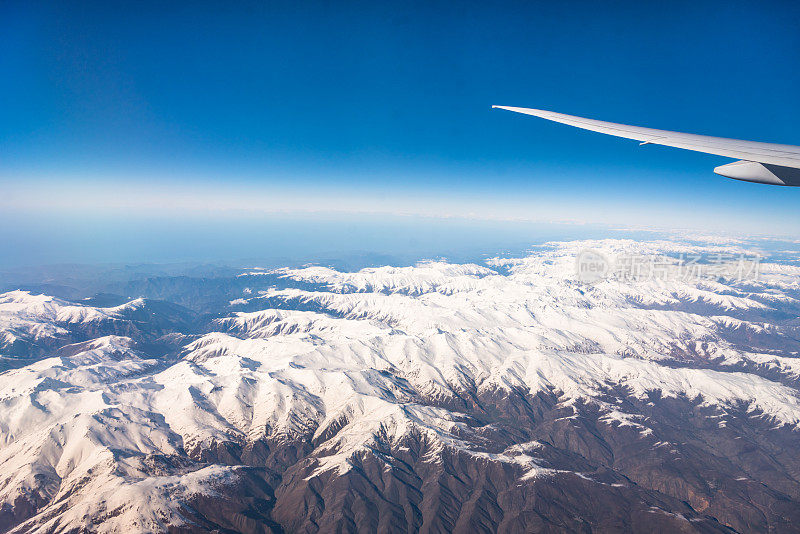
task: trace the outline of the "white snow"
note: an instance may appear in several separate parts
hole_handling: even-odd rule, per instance
[[[315,440],[315,472],[348,470],[354,454],[366,452],[379,440],[400,446],[411,432],[421,436],[430,445],[430,462],[445,448],[455,448],[489,461],[515,464],[526,478],[549,472],[536,462],[536,444],[522,444],[498,454],[482,450],[483,439],[462,414],[433,405],[474,387],[483,392],[524,388],[531,392],[556,390],[566,407],[581,399],[601,407],[605,424],[629,426],[644,436],[651,432],[644,420],[598,399],[609,384],[625,386],[639,399],[656,389],[666,396],[686,395],[722,409],[742,401],[777,424],[800,425],[800,400],[793,389],[753,374],[664,365],[670,358],[754,362],[795,377],[800,371],[796,358],[743,351],[727,340],[725,331],[742,328],[770,335],[771,324],[744,318],[795,302],[800,269],[763,264],[758,284],[685,279],[607,280],[588,287],[575,279],[575,254],[586,247],[612,254],[653,254],[743,252],[740,243],[695,244],[606,240],[549,244],[522,258],[493,258],[484,266],[427,262],[411,267],[382,267],[346,273],[323,267],[246,272],[242,276],[272,274],[320,289],[272,289],[231,299],[230,305],[247,304],[255,312],[235,312],[214,322],[215,330],[190,341],[178,360],[166,365],[137,351],[128,338],[106,337],[78,346],[67,356],[55,356],[0,375],[0,505],[11,503],[46,478],[49,497],[70,494],[68,511],[57,513],[47,507],[37,517],[42,531],[81,527],[91,516],[108,518],[103,527],[110,532],[132,524],[154,530],[165,524],[182,524],[175,500],[236,478],[236,469],[213,466],[180,476],[145,477],[137,463],[148,454],[176,454],[231,440],[241,442],[262,438]],[[115,308],[97,308],[17,291],[0,295],[0,336],[52,336],[73,324],[117,319],[122,309],[143,305],[137,300]],[[700,302],[712,311],[705,316],[691,309]]]

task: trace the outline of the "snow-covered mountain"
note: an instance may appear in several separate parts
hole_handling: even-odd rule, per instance
[[[671,531],[800,531],[800,266],[764,261],[746,277],[686,275],[683,255],[733,256],[753,253],[743,244],[610,240],[548,244],[521,258],[494,258],[481,265],[426,262],[410,267],[380,267],[345,273],[323,267],[242,271],[221,307],[198,314],[165,302],[139,298],[108,307],[16,291],[0,295],[0,474],[0,529],[16,532],[304,531]],[[663,257],[659,276],[613,276],[589,285],[576,278],[575,257],[588,247],[608,257]]]

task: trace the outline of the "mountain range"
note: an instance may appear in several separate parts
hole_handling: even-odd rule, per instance
[[[734,266],[740,256],[758,253],[749,242],[610,239],[547,243],[520,257],[499,256],[471,265],[429,260],[405,267],[379,266],[348,272],[318,265],[271,269],[250,268],[211,277],[161,276],[116,286],[120,293],[68,299],[23,288],[0,294],[0,531],[27,532],[800,532],[800,255],[785,251],[780,260],[762,257],[755,272],[706,275],[686,269],[686,258],[702,258],[697,265],[712,265],[716,256]],[[576,276],[576,257],[589,248],[606,258],[659,258],[659,273],[615,273],[589,284]]]

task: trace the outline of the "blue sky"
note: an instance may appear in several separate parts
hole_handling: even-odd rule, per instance
[[[236,227],[242,213],[315,213],[327,211],[415,216],[576,221],[630,226],[697,227],[752,232],[800,233],[800,190],[742,183],[715,176],[711,169],[728,159],[611,138],[489,108],[493,104],[542,108],[618,122],[696,133],[800,145],[800,33],[797,28],[800,6],[790,2],[693,2],[644,2],[546,2],[495,3],[255,2],[232,7],[225,3],[66,3],[5,2],[0,9],[0,183],[6,192],[0,203],[6,219],[46,261],[45,229],[26,236],[31,218],[55,218],[79,235],[85,222],[100,216],[107,231],[136,231],[129,221],[200,216]]]

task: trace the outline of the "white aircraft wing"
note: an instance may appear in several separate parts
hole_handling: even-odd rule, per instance
[[[715,168],[714,173],[741,180],[778,185],[800,186],[800,147],[796,146],[738,140],[668,131],[613,123],[589,119],[553,112],[527,108],[500,106],[492,107],[538,117],[580,128],[615,136],[639,141],[643,144],[656,144],[706,153],[743,160]]]

